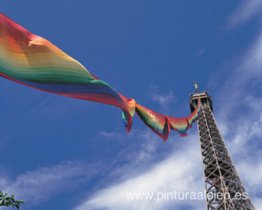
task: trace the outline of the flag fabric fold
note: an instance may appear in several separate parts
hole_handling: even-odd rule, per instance
[[[199,110],[200,102],[196,109],[189,117],[181,118],[176,118],[163,115],[153,111],[136,103],[135,99],[127,98],[118,92],[108,84],[91,73],[81,64],[76,60],[61,50],[46,39],[32,33],[13,21],[0,12],[0,76],[18,83],[47,92],[74,98],[93,101],[115,106],[122,110],[122,116],[124,120],[127,131],[131,130],[132,122],[132,118],[136,112],[147,126],[148,126],[162,138],[166,140],[168,137],[170,129],[175,130],[184,135],[188,129],[197,118]]]
[[[163,140],[167,140],[170,130],[174,130],[178,132],[181,136],[187,136],[186,132],[192,125],[197,119],[199,111],[200,111],[200,99],[198,99],[198,103],[194,111],[188,117],[180,118],[176,118],[161,114],[153,111],[149,109],[138,104],[136,104],[136,112],[145,124],[152,130],[160,136]]]
[[[145,124],[152,130],[160,136],[163,140],[167,140],[170,130],[170,124],[169,124],[167,116],[164,115],[153,111],[149,109],[138,104],[136,106],[136,112]]]

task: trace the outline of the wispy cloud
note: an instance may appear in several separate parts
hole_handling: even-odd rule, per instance
[[[159,103],[161,106],[165,107],[169,105],[169,103],[174,101],[175,99],[174,93],[171,91],[168,92],[164,94],[165,93],[152,94],[152,100]]]
[[[15,194],[17,198],[22,199],[26,201],[26,205],[33,205],[48,199],[53,195],[66,189],[74,188],[78,186],[82,183],[85,183],[98,172],[99,165],[94,166],[94,165],[77,162],[66,162],[61,164],[45,167],[39,168],[38,170],[30,171],[19,175],[13,179],[12,179],[7,176],[2,175],[0,179],[0,187],[2,191],[8,192],[11,194]]]
[[[244,54],[236,60],[235,68],[228,74],[228,78],[219,93],[220,97],[219,96],[217,107],[220,107],[218,115],[219,123],[225,127],[224,131],[225,139],[227,140],[228,148],[233,157],[236,162],[236,167],[238,170],[241,178],[251,196],[257,209],[262,209],[262,191],[261,189],[262,181],[260,177],[262,165],[261,161],[262,157],[262,152],[260,148],[262,148],[262,144],[260,140],[262,136],[262,114],[261,110],[262,102],[261,90],[262,80],[262,64],[261,60],[262,48],[262,32],[261,30],[258,36]],[[252,4],[248,10],[254,12],[255,8],[261,10],[262,2],[260,1],[245,1],[247,2],[242,4]]]
[[[156,194],[160,192],[203,192],[203,183],[200,181],[202,176],[201,167],[198,166],[201,165],[199,151],[193,148],[198,148],[197,136],[193,135],[190,140],[185,142],[180,151],[174,152],[166,158],[157,163],[147,170],[136,174],[137,175],[132,174],[124,180],[112,185],[110,185],[97,191],[94,195],[90,197],[82,204],[73,210],[105,209],[112,210],[110,209],[118,210],[122,209],[131,210],[139,209],[144,210],[148,209],[153,210],[167,209],[171,208],[180,210],[184,207],[189,207],[196,210],[201,209],[204,201],[192,201],[186,200],[182,201],[166,200],[159,201],[155,200],[129,200],[127,196],[128,193],[141,192],[150,192]],[[125,174],[126,170],[121,172]],[[132,169],[136,171],[136,168]]]
[[[232,26],[236,26],[240,24],[242,24],[248,21],[252,18],[258,15],[261,15],[262,7],[262,1],[260,0],[254,0],[248,1],[242,0],[242,1],[235,11],[230,17],[228,21],[229,24],[232,28]]]
[[[150,130],[145,129],[141,130],[135,130],[131,136],[127,136],[122,133],[107,132],[111,135],[104,138],[112,138],[115,142],[115,138],[119,138],[120,141],[125,141],[129,138],[131,140],[118,154],[115,160],[110,167],[112,169],[111,174],[107,174],[108,176],[115,177],[121,177],[121,179],[125,179],[131,175],[136,175],[140,172],[144,171],[153,164],[157,161],[161,160],[169,154],[170,149],[168,149],[164,152],[159,150],[159,146],[162,145],[162,140],[157,136]],[[134,167],[137,170],[133,170]]]
[[[238,106],[242,107],[259,106],[257,103],[261,100],[258,96],[262,94],[261,86],[262,82],[262,72],[261,74],[262,66],[262,62],[261,58],[262,50],[262,29],[261,27],[259,34],[246,51],[234,61],[233,68],[227,69],[228,71],[227,75],[228,79],[223,83],[225,84],[220,84],[220,90],[218,93],[219,96],[218,99],[219,104],[215,105],[220,108],[220,114],[219,118],[225,118],[232,117],[230,113],[235,109],[239,108]],[[230,97],[225,104],[225,96]],[[253,97],[254,101],[251,101]]]
[[[125,138],[125,137],[122,132],[105,131],[102,131],[99,133],[99,137],[100,136],[107,139],[122,140]]]
[[[151,93],[151,98],[154,102],[158,103],[163,110],[168,110],[171,104],[176,101],[176,98],[174,92],[170,90],[166,92],[160,91],[158,86],[156,85],[151,85],[150,87]]]

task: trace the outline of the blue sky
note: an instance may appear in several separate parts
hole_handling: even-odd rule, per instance
[[[48,39],[87,67],[91,72],[107,82],[124,95],[135,98],[138,102],[157,111],[178,116],[185,116],[189,114],[189,95],[193,90],[192,81],[198,81],[201,90],[206,90],[212,95],[216,119],[241,178],[257,209],[262,209],[262,150],[261,137],[262,115],[261,111],[262,99],[262,56],[262,4],[261,0],[247,1],[155,1],[135,0],[131,1],[111,0],[46,1],[26,0],[12,1],[0,0],[0,10],[5,14],[34,33]],[[200,154],[196,126],[189,132],[189,137],[182,138],[174,132],[165,144],[136,117],[131,133],[126,134],[122,123],[120,111],[116,108],[96,103],[66,98],[41,92],[1,79],[0,84],[1,88],[0,147],[1,159],[0,188],[26,201],[22,209],[31,210],[139,210],[157,210],[168,209],[197,210],[205,208],[205,201],[180,201],[168,200],[159,202],[142,200],[130,201],[123,197],[123,192],[202,191],[204,187]]]

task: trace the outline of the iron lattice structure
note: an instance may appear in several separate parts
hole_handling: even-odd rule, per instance
[[[204,169],[205,185],[207,206],[207,210],[255,210],[244,188],[233,164],[218,128],[213,115],[213,110],[211,97],[206,93],[199,93],[197,92],[191,95],[190,102],[191,112],[196,107],[199,96],[201,100],[201,107],[198,122],[198,130],[199,134],[202,158]]]

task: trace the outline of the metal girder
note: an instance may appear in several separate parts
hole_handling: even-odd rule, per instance
[[[191,96],[190,104],[191,108],[196,106],[198,96],[201,98],[201,107],[198,120],[198,129],[200,141],[202,159],[204,168],[205,184],[206,192],[207,210],[255,210],[244,188],[233,164],[226,147],[222,137],[216,124],[212,111],[212,101],[210,96],[206,93],[196,93]]]

